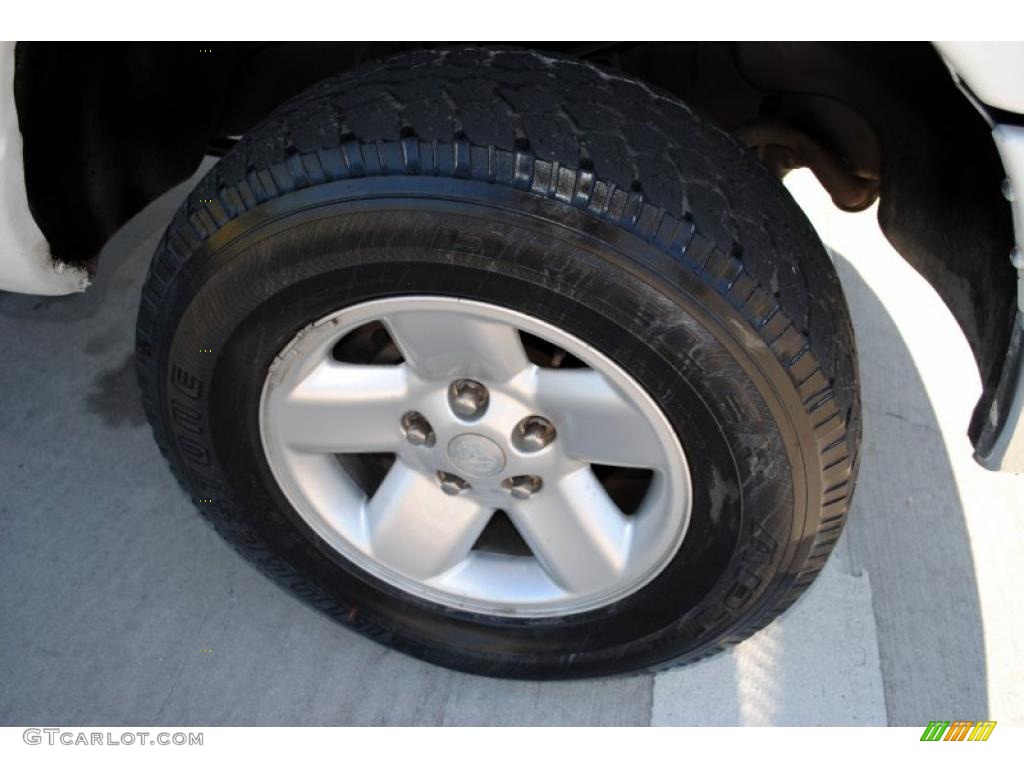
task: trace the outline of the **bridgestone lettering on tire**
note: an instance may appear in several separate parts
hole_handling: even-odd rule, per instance
[[[854,343],[848,313],[833,266],[813,231],[784,188],[734,141],[671,96],[630,78],[580,62],[523,51],[470,49],[409,54],[324,81],[279,108],[232,149],[193,190],[159,244],[143,290],[137,330],[138,379],[156,439],[180,481],[223,537],[278,582],[353,629],[424,660],[480,674],[530,678],[568,678],[658,669],[706,657],[753,634],[790,606],[818,574],[841,532],[853,489],[860,426]],[[394,312],[400,298],[447,311],[435,298],[454,297],[515,326],[531,366],[594,372],[594,387],[619,375],[629,402],[651,402],[650,424],[662,419],[685,459],[686,516],[675,505],[663,512],[682,538],[662,540],[630,576],[582,586],[543,607],[523,591],[506,601],[500,582],[477,600],[472,582],[434,589],[406,576],[403,558],[358,555],[353,528],[334,541],[296,498],[262,435],[274,431],[261,417],[265,385],[315,324],[380,307]],[[372,485],[405,457],[440,456],[434,486],[423,485],[424,509],[442,516],[478,493],[509,499],[496,558],[546,558],[513,507],[557,492],[541,471],[504,478],[505,464],[564,449],[573,462],[581,422],[568,412],[520,413],[516,391],[494,381],[488,363],[453,359],[451,381],[416,412],[408,405],[393,418],[397,448],[344,464],[347,478]],[[414,365],[400,338],[389,340],[383,325],[366,325],[352,348],[373,342],[373,365]],[[624,515],[630,514],[617,494],[641,475],[594,461],[590,470]],[[450,418],[473,436],[448,449],[439,438]],[[348,337],[320,357],[345,371]],[[519,530],[528,552],[505,551]],[[504,412],[515,428],[493,427]],[[341,443],[360,443],[339,428]]]

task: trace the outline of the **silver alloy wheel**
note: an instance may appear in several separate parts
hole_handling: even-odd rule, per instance
[[[299,332],[270,365],[260,403],[261,436],[269,467],[288,500],[306,523],[337,552],[382,581],[427,600],[473,612],[503,616],[539,617],[577,613],[616,602],[650,582],[676,554],[687,530],[691,500],[689,469],[680,443],[661,410],[640,385],[611,360],[576,337],[533,317],[491,304],[448,297],[414,296],[367,301],[328,315]],[[398,364],[340,363],[332,353],[336,344],[354,330],[381,322],[404,359]],[[637,508],[628,515],[613,501],[591,465],[649,469],[651,481]],[[530,556],[497,553],[473,547],[499,508],[504,511],[531,552]],[[366,494],[337,458],[346,454],[392,454],[395,460],[377,489]],[[519,331],[538,337],[580,360],[586,367],[567,368],[541,367],[530,362]]]

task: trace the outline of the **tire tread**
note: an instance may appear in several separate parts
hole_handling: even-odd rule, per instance
[[[860,425],[853,332],[834,270],[806,220],[776,203],[778,182],[736,143],[671,96],[635,79],[585,63],[522,50],[455,49],[412,53],[327,79],[285,103],[235,146],[200,183],[177,212],[160,243],[145,282],[137,326],[137,360],[144,407],[159,446],[186,491],[190,487],[175,463],[156,399],[159,330],[168,323],[169,292],[204,241],[240,215],[272,199],[305,187],[348,178],[385,174],[432,175],[501,184],[561,202],[612,223],[671,254],[735,307],[785,368],[812,424],[827,484],[818,505],[819,523],[801,567],[753,618],[683,663],[712,655],[760,630],[791,605],[821,570],[845,521],[856,472]],[[208,505],[199,507],[221,531],[230,527],[235,546],[296,591],[308,591],[301,576],[256,542],[239,541],[238,529]],[[721,156],[705,157],[698,151],[713,134]],[[778,244],[811,243],[791,250]]]

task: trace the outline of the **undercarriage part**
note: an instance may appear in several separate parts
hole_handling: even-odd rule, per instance
[[[867,209],[878,197],[881,181],[877,178],[862,178],[855,176],[844,166],[843,162],[819,143],[805,133],[781,121],[772,119],[758,119],[740,127],[735,133],[742,142],[756,151],[760,159],[781,177],[791,170],[803,167],[809,168],[828,192],[836,206],[843,210],[853,212]]]

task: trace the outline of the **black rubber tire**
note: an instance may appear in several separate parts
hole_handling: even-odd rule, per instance
[[[188,197],[160,242],[143,290],[137,333],[138,369],[145,407],[159,445],[184,486],[220,533],[269,575],[344,623],[390,646],[442,665],[487,675],[536,678],[580,677],[660,668],[703,658],[751,635],[791,605],[820,571],[843,526],[854,483],[860,424],[854,341],[848,311],[832,264],[808,222],[780,184],[733,140],[672,97],[620,74],[532,52],[471,49],[410,54],[327,80],[282,106],[227,154]],[[679,434],[692,466],[695,508],[681,552],[652,583],[622,601],[590,613],[551,619],[502,619],[455,611],[397,592],[340,558],[300,521],[273,482],[260,446],[256,403],[271,358],[307,323],[349,304],[386,295],[433,293],[464,296],[513,307],[563,327],[615,359],[657,399]]]

